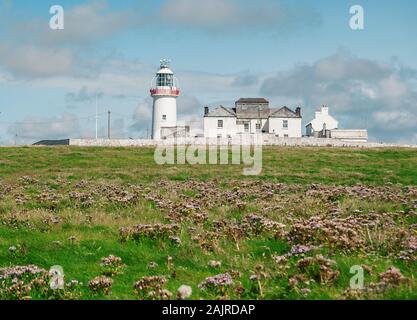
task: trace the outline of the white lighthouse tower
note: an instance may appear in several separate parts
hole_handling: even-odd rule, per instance
[[[177,125],[177,107],[176,100],[180,93],[177,80],[174,75],[174,74],[170,68],[170,61],[165,59],[161,60],[160,69],[157,73],[156,76],[152,82],[152,87],[150,91],[151,95],[153,98],[153,110],[152,133],[152,139],[159,140],[163,138],[161,135],[162,128],[170,128],[175,129]]]

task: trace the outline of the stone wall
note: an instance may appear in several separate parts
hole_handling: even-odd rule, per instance
[[[395,144],[368,142],[345,142],[340,140],[308,137],[298,138],[279,138],[272,135],[262,135],[263,146],[318,147],[343,147],[376,148],[398,147],[409,148],[417,148],[417,145]],[[175,144],[175,140],[168,140],[156,141],[148,139],[77,139],[70,139],[69,145],[91,147],[97,146],[106,147],[154,147],[158,145],[171,145]],[[179,144],[185,144],[202,145],[206,144],[213,145],[226,145],[237,144],[246,145],[255,144],[256,141],[254,136],[246,136],[239,139],[217,138],[205,138],[201,137],[195,138],[188,138],[179,140]]]

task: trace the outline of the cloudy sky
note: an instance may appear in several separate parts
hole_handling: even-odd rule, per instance
[[[368,128],[372,140],[381,141],[417,143],[417,42],[415,36],[417,29],[417,2],[409,0],[341,0],[335,1],[285,0],[144,0],[104,1],[56,0],[52,1],[0,0],[0,144],[29,143],[42,139],[55,139],[73,137],[93,137],[95,133],[95,95],[99,96],[100,108],[99,135],[106,136],[107,110],[112,110],[112,129],[114,138],[144,137],[151,126],[151,100],[149,96],[150,83],[159,65],[159,58],[170,58],[183,92],[178,101],[179,117],[197,127],[201,125],[203,106],[230,105],[239,97],[266,97],[273,106],[302,106],[305,125],[320,105],[327,104],[342,128]],[[57,3],[65,9],[65,30],[49,29],[49,8]],[[362,5],[365,11],[365,30],[355,31],[349,27],[350,7],[355,4]]]

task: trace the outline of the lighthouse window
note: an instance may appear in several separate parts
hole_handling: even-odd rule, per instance
[[[157,78],[157,86],[167,86],[172,87],[173,85],[173,75],[171,74],[159,74]]]
[[[165,121],[167,120],[167,116],[166,115],[162,115],[162,120]]]

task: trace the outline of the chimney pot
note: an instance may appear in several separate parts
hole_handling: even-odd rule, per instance
[[[204,114],[205,116],[208,115],[209,111],[209,107],[205,106],[207,107],[204,107]]]

